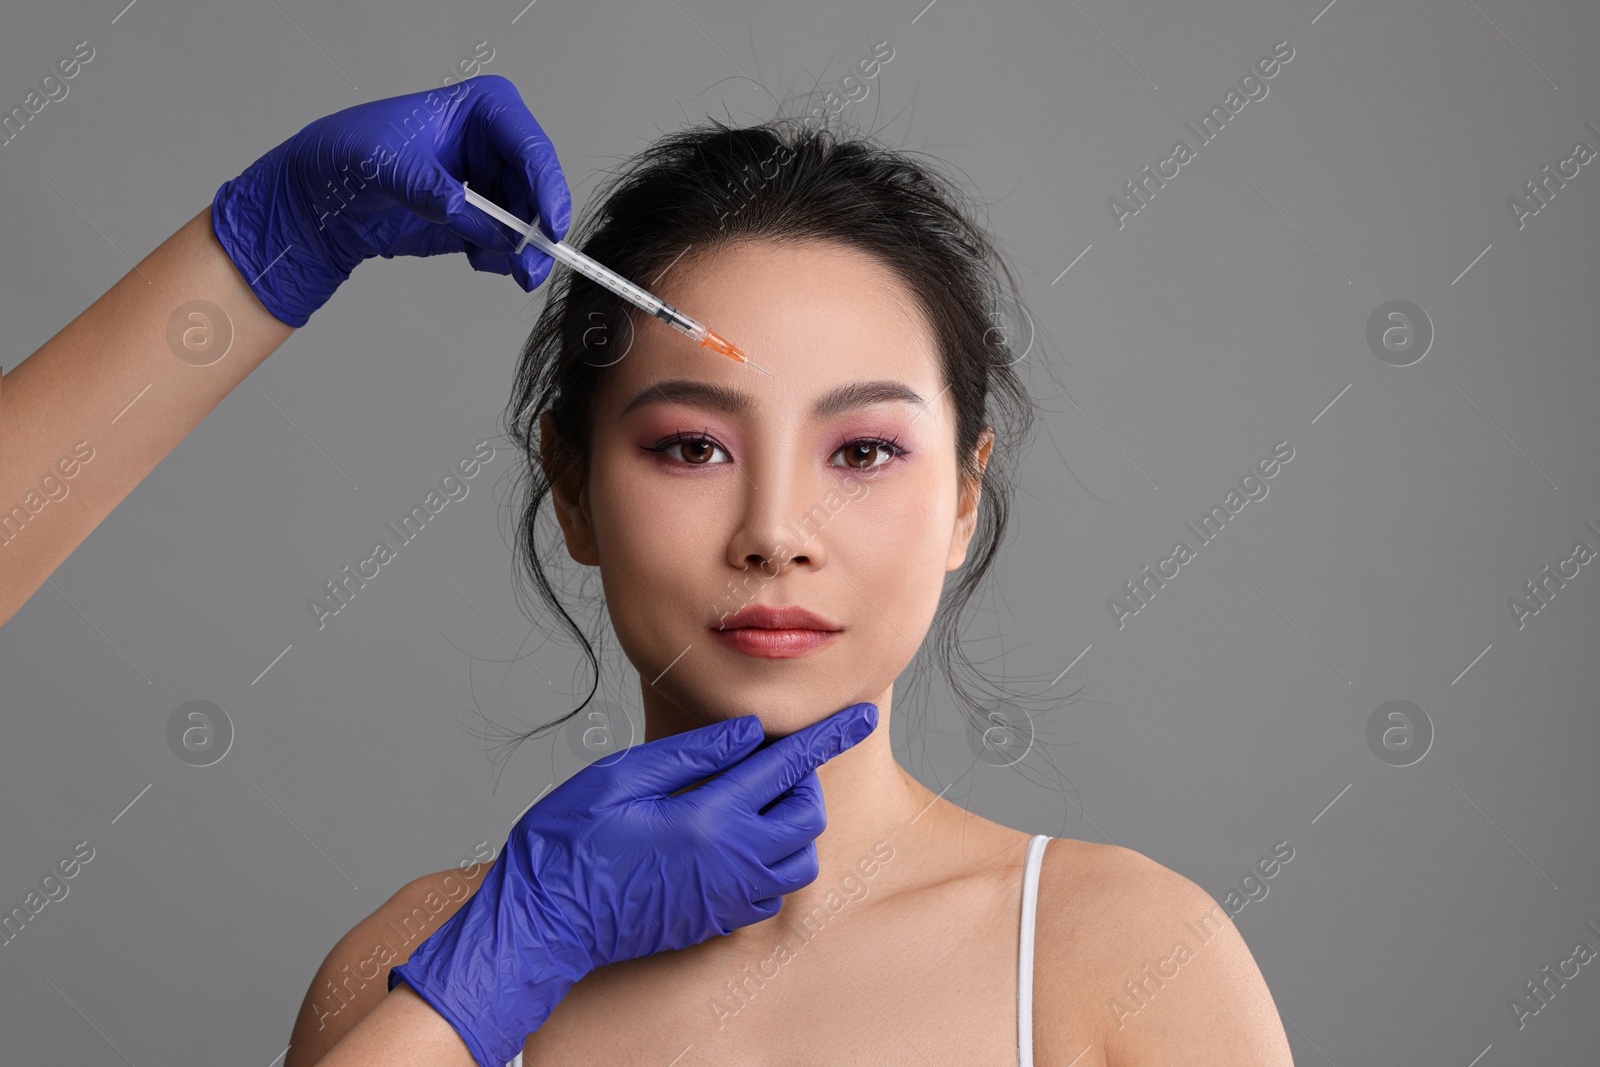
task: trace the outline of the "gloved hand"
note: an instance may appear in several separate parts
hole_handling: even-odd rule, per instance
[[[529,292],[546,279],[554,261],[531,244],[518,255],[501,225],[465,201],[461,181],[527,220],[537,215],[546,234],[559,241],[570,225],[570,193],[551,143],[521,99],[515,85],[501,75],[480,75],[449,87],[368,102],[316,120],[220,187],[213,201],[213,229],[221,245],[267,309],[287,325],[302,327],[362,260],[374,257],[425,256],[464,251],[474,269],[512,275]]]
[[[827,825],[816,767],[873,732],[879,715],[874,704],[856,704],[759,750],[763,734],[756,716],[743,716],[632,747],[621,758],[588,765],[523,814],[476,894],[388,976],[390,990],[402,979],[455,1028],[481,1067],[505,1067],[576,982],[592,970],[619,961],[686,947],[778,914],[782,896],[812,882],[819,874],[814,839]],[[720,775],[681,796],[668,795],[713,775]]]

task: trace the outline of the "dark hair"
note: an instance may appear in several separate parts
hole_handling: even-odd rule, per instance
[[[995,436],[981,484],[980,513],[965,565],[948,577],[931,631],[933,652],[956,699],[981,717],[984,695],[1008,695],[963,651],[959,620],[1003,543],[1011,501],[1010,472],[1032,425],[1033,401],[1017,372],[1009,321],[1021,306],[1015,279],[987,233],[972,220],[956,184],[910,154],[862,136],[846,136],[783,117],[738,129],[714,120],[666,135],[626,163],[596,190],[594,210],[568,235],[569,242],[623,276],[647,286],[690,248],[699,255],[736,241],[821,239],[860,249],[891,269],[915,297],[937,343],[943,375],[957,412],[956,451],[966,479],[979,479],[975,453],[985,427]],[[549,297],[522,350],[504,427],[526,460],[517,480],[527,502],[517,508],[516,550],[543,605],[579,646],[593,675],[587,696],[573,712],[515,738],[516,743],[557,728],[589,705],[602,674],[594,646],[567,609],[545,566],[538,532],[540,508],[553,488],[541,461],[540,418],[548,411],[557,434],[550,444],[556,470],[586,475],[591,413],[601,377],[631,340],[636,309],[578,273],[560,270],[548,281]],[[559,534],[546,538],[543,552],[560,551]]]

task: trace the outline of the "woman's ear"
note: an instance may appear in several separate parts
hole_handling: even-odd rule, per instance
[[[545,411],[540,417],[540,458],[545,476],[551,487],[551,501],[570,556],[580,564],[598,566],[599,562],[580,464],[569,449],[563,448],[551,414]]]
[[[964,564],[971,539],[976,529],[981,491],[982,477],[990,458],[995,436],[992,427],[985,427],[980,433],[975,455],[978,476],[971,478],[961,475],[960,497],[947,565],[947,572],[955,571]]]

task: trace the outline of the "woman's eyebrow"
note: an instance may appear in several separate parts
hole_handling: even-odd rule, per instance
[[[745,415],[752,409],[754,402],[749,394],[710,382],[678,379],[669,379],[648,386],[633,397],[623,409],[624,416],[636,408],[655,402],[682,403],[710,409],[731,415]],[[891,380],[872,380],[847,383],[832,390],[814,404],[812,414],[819,419],[828,418],[862,407],[885,402],[903,402],[920,406],[927,405],[922,396],[906,384]]]

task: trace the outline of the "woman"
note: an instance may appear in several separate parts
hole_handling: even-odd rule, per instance
[[[1025,834],[966,812],[925,787],[895,762],[888,737],[896,683],[931,628],[958,697],[975,690],[953,623],[995,553],[1004,530],[1004,478],[1026,423],[1026,395],[993,317],[1004,268],[944,182],[900,153],[779,123],[742,130],[698,128],[663,139],[604,191],[578,247],[733,339],[774,376],[705,353],[581,278],[561,276],[525,350],[510,416],[532,480],[520,538],[538,591],[589,649],[546,574],[535,518],[548,498],[569,557],[598,571],[617,641],[639,675],[648,743],[757,714],[765,734],[793,738],[847,705],[871,702],[879,712],[869,735],[816,768],[827,824],[815,841],[815,879],[783,896],[775,914],[697,943],[597,967],[574,983],[522,1046],[525,1067],[570,1063],[947,1063],[1096,1065],[1290,1063],[1288,1045],[1255,961],[1225,914],[1193,883],[1126,848]],[[477,880],[446,872],[412,882],[336,945],[317,974],[296,1025],[286,1065],[449,1062],[391,1040],[427,1012],[402,953],[385,955],[405,981],[366,982],[374,945],[413,915],[443,928],[481,903]],[[619,780],[631,773],[626,757],[609,770]]]
[[[554,617],[571,620],[547,575],[534,520],[548,498],[572,561],[598,569],[612,626],[640,681],[648,741],[756,709],[769,733],[788,734],[858,699],[880,708],[877,730],[817,771],[828,806],[815,883],[787,896],[777,917],[691,947],[600,969],[579,982],[523,1049],[527,1067],[584,1063],[1015,1063],[1027,1038],[1036,1064],[1289,1063],[1287,1046],[1269,995],[1243,942],[1210,899],[1188,881],[1126,849],[1056,838],[1038,855],[1034,969],[1018,976],[1027,835],[964,811],[921,785],[893,759],[888,730],[896,682],[934,622],[947,572],[964,579],[943,602],[947,653],[960,650],[949,624],[991,560],[1003,532],[1003,477],[1025,417],[1025,395],[990,315],[1000,288],[990,242],[956,208],[949,190],[900,154],[789,125],[735,130],[707,126],[662,138],[601,190],[576,245],[737,341],[773,378],[698,350],[581,277],[563,272],[526,347],[509,413],[533,482],[518,542]],[[312,1064],[353,1024],[371,997],[327,1018],[332,983],[450,876],[447,871],[411,884],[333,949],[311,988],[293,1038],[289,1067]],[[1019,980],[1032,983],[1032,1032],[1018,1034]]]

